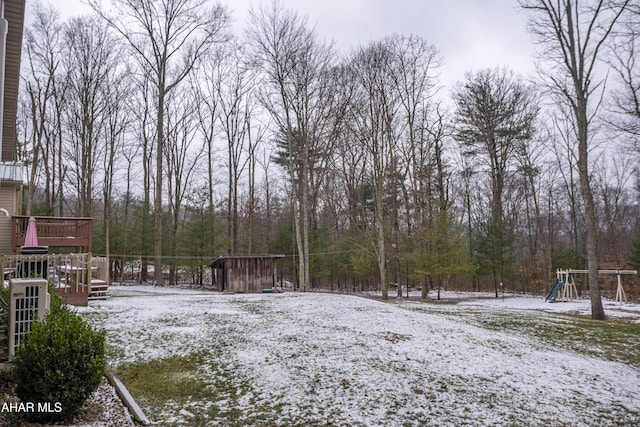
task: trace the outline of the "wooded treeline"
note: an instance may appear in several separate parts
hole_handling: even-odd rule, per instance
[[[415,35],[396,35],[366,44],[344,55],[319,38],[305,18],[276,1],[251,11],[246,33],[232,34],[230,8],[202,0],[114,0],[112,9],[90,0],[95,13],[63,21],[53,6],[35,2],[24,38],[18,156],[28,167],[29,182],[24,199],[27,215],[94,216],[94,252],[131,262],[142,260],[140,281],[175,282],[177,270],[189,267],[198,282],[208,261],[219,254],[284,253],[279,270],[300,288],[379,289],[387,297],[390,283],[444,287],[496,290],[502,282],[508,289],[541,292],[549,286],[556,268],[585,268],[594,249],[601,267],[626,268],[640,264],[640,217],[639,206],[640,64],[636,64],[640,27],[640,6],[633,2],[564,1],[557,12],[559,25],[575,25],[580,44],[557,45],[540,21],[553,30],[553,21],[539,11],[556,6],[546,1],[520,1],[532,18],[532,34],[540,44],[539,81],[527,81],[513,70],[502,68],[473,70],[451,90],[440,87],[442,57],[436,46]],[[170,267],[169,279],[161,277],[161,264]],[[589,227],[595,227],[595,239],[589,239]]]

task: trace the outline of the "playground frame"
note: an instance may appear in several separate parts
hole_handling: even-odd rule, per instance
[[[570,301],[577,298],[578,293],[573,278],[573,274],[588,274],[589,270],[571,269],[557,269],[556,274],[557,280],[549,293],[545,299],[546,302],[565,301]],[[638,274],[637,270],[598,270],[598,274],[608,274],[617,276],[616,302],[628,302],[627,297],[623,287],[621,277],[624,275],[629,275]]]

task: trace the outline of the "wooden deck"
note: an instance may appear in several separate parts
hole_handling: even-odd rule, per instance
[[[90,300],[107,299],[109,291],[109,277],[108,266],[103,257],[92,257],[90,253],[82,254],[16,255],[0,256],[0,273],[5,281],[17,277],[42,277],[51,281],[58,292],[63,298],[67,304],[86,306]]]
[[[92,248],[92,218],[76,217],[50,217],[36,216],[36,226],[39,246],[60,247],[69,247],[76,248],[78,252],[91,252]],[[13,216],[12,246],[15,254],[20,246],[24,245],[29,216]]]

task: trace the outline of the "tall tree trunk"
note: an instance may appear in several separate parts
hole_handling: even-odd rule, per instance
[[[303,132],[304,153],[302,161],[302,173],[303,177],[302,184],[301,204],[302,214],[302,228],[303,234],[302,238],[303,244],[303,254],[302,258],[304,271],[303,275],[304,291],[310,291],[309,250],[309,230],[310,226],[309,215],[309,205],[310,161],[310,154],[309,145],[310,147],[309,135]]]
[[[578,167],[580,183],[580,189],[584,204],[585,218],[585,233],[587,260],[589,292],[591,302],[592,318],[596,320],[604,320],[605,316],[598,279],[597,225],[595,207],[588,168],[588,130],[587,107],[586,100],[579,97],[576,111],[576,115],[578,130]]]
[[[385,240],[384,222],[383,193],[382,189],[378,188],[376,192],[378,193],[376,197],[375,228],[376,226],[376,252],[379,274],[382,293],[382,297],[385,301],[389,298],[386,265]]]
[[[157,122],[156,133],[157,131],[156,154],[156,175],[154,205],[154,224],[155,228],[154,243],[154,284],[158,286],[163,285],[162,262],[162,222],[163,210],[162,206],[163,176],[163,151],[164,129],[164,103],[165,91],[164,78],[162,77],[158,83],[158,99]]]
[[[150,233],[150,220],[149,216],[151,205],[151,169],[150,164],[149,141],[145,135],[143,138],[143,156],[142,160],[143,164],[143,190],[142,219],[141,217],[142,224],[140,237],[141,241],[141,267],[140,274],[138,279],[140,284],[148,282],[148,269],[149,261],[146,255],[148,254],[147,250]]]
[[[598,104],[591,105],[593,112],[589,112],[589,98],[599,87],[604,91],[605,81],[596,76],[596,68],[604,55],[605,43],[610,36],[615,33],[622,15],[630,6],[632,0],[623,0],[612,2],[597,0],[592,2],[575,0],[520,0],[521,6],[532,14],[529,27],[543,45],[546,52],[552,52],[545,59],[551,63],[551,67],[539,67],[541,74],[549,85],[552,93],[559,94],[564,103],[570,107],[575,118],[578,141],[578,168],[585,213],[586,243],[589,285],[593,320],[605,320],[598,281],[597,226],[594,202],[590,184],[588,157],[590,120],[598,109]]]

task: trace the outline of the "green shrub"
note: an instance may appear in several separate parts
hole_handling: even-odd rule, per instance
[[[63,298],[60,294],[58,290],[55,286],[53,279],[48,279],[48,292],[50,296],[50,311],[55,311],[63,308],[65,302]]]
[[[42,322],[35,322],[31,331],[16,351],[14,375],[16,385],[15,394],[24,402],[32,402],[35,409],[27,414],[32,421],[58,421],[70,419],[99,385],[105,368],[104,347],[104,331],[96,332],[82,319],[62,304],[52,303],[51,310]]]

